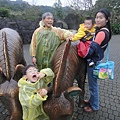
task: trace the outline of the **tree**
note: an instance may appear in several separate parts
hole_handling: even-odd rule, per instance
[[[30,6],[30,7],[25,9],[23,12],[21,17],[23,17],[25,19],[38,20],[40,18],[41,18],[42,13],[41,12],[39,7],[37,6]]]
[[[0,10],[0,17],[9,17],[9,15],[10,11],[8,9],[1,7]]]
[[[110,9],[111,15],[112,20],[111,18],[112,23],[117,22],[119,22],[120,18],[120,14],[119,16],[120,10],[120,0],[73,0],[75,1],[71,0],[68,0],[69,7],[70,5],[72,9],[78,14],[79,14],[80,17],[83,17],[84,20],[84,17],[90,15],[88,16],[93,16],[93,18],[96,12],[97,11],[101,8],[107,8],[109,11]]]
[[[73,0],[75,1],[71,0],[67,0],[68,3],[67,3],[73,10],[75,15],[79,15],[78,16],[81,21],[84,21],[85,17],[92,16],[90,17],[94,17],[94,16],[93,12],[94,14],[93,9],[94,5],[96,0]]]
[[[54,6],[54,12],[56,13],[54,13],[56,17],[56,18],[61,19],[63,19],[64,15],[63,9],[62,8],[62,4],[60,0],[56,0],[58,1],[54,3],[53,8]]]
[[[111,22],[114,23],[119,23],[120,17],[119,12],[120,14],[120,1],[118,0],[97,0],[95,5],[94,8],[96,11],[100,9],[101,8],[107,8],[111,13]]]
[[[71,0],[68,0],[68,5],[75,10],[79,12],[80,11],[87,11],[91,10],[94,4],[95,0],[73,0],[75,1]],[[81,14],[83,14],[82,12]]]

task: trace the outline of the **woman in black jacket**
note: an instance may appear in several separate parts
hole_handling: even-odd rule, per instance
[[[95,65],[100,61],[102,60],[104,56],[104,52],[108,45],[109,40],[110,42],[111,37],[110,20],[110,13],[107,9],[103,8],[101,9],[96,13],[95,20],[97,28],[94,39],[91,44],[90,47],[87,57],[90,58],[96,58],[98,59],[93,59],[93,60],[95,63]],[[84,107],[84,111],[88,112],[92,112],[98,110],[99,110],[99,91],[98,86],[97,79],[93,77],[93,70],[95,66],[94,67],[90,67],[88,64],[87,67],[88,79],[90,94],[90,98],[89,100],[85,100],[86,103],[88,103],[90,104],[86,107]],[[96,57],[97,56],[99,57]]]

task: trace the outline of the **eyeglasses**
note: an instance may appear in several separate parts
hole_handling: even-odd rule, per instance
[[[38,72],[38,69],[30,69],[25,72],[29,73],[34,73]]]

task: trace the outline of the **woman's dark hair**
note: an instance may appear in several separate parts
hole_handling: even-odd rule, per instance
[[[33,65],[28,65],[24,67],[22,71],[23,75],[26,75],[26,71],[31,67],[37,68]]]
[[[111,16],[109,11],[105,8],[101,8],[103,9],[98,10],[96,14],[99,12],[103,13],[105,16],[106,20],[108,20],[108,22],[107,22],[105,27],[107,27],[110,33],[110,40],[112,35],[111,29],[110,20],[110,18]]]

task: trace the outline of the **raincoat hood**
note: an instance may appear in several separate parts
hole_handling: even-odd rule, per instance
[[[83,24],[80,24],[79,26],[81,31],[87,31],[93,33],[91,32],[95,32],[95,29],[96,25],[94,24],[92,28],[92,29],[89,30],[85,28],[84,22]]]

